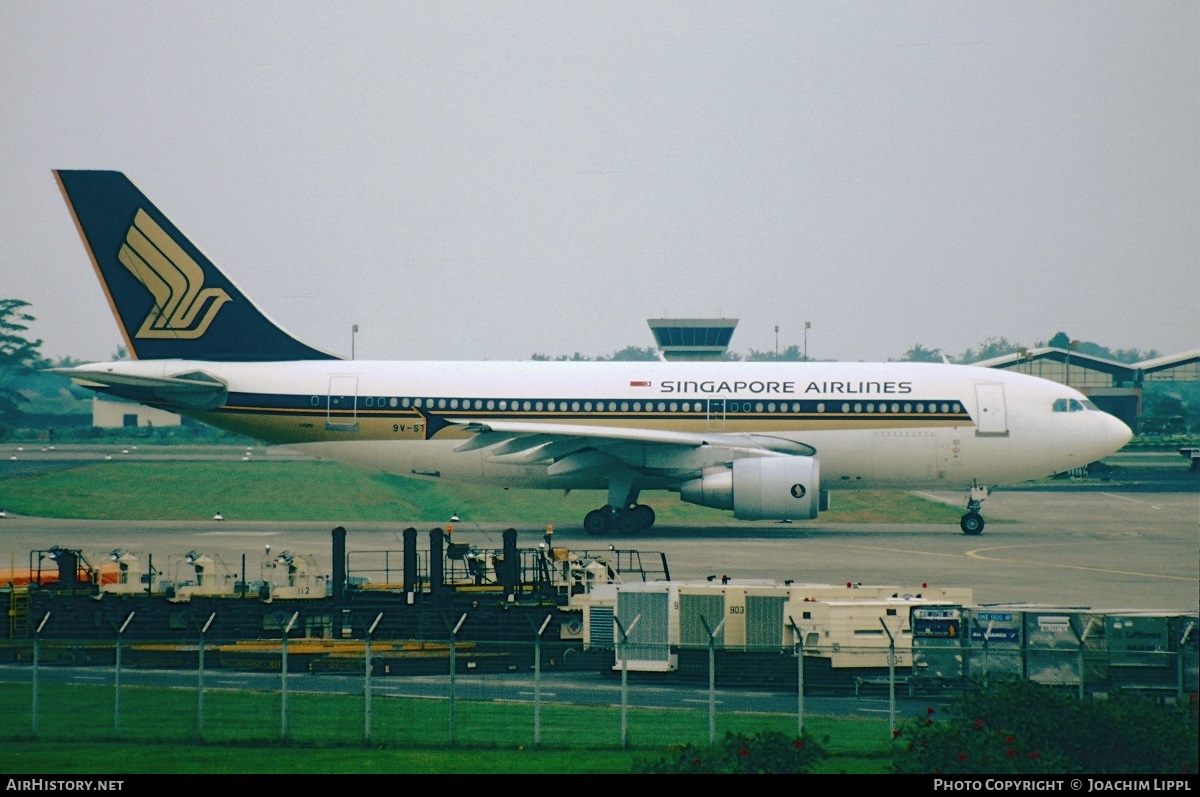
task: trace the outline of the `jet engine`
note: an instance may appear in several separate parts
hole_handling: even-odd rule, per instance
[[[819,509],[819,462],[816,458],[803,456],[777,456],[773,457],[750,457],[734,460],[730,465],[705,468],[699,478],[684,482],[679,489],[682,501],[720,509],[732,509],[736,518],[746,520],[785,519],[815,519]]]

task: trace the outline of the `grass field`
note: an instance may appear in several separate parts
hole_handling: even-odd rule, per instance
[[[157,462],[105,462],[0,481],[0,507],[14,513],[41,517],[146,520],[203,520],[220,510],[227,519],[252,520],[356,522],[370,521],[443,522],[453,514],[472,521],[572,525],[580,523],[584,513],[606,502],[604,493],[597,491],[562,492],[451,485],[395,477],[328,462],[161,461]],[[831,510],[822,514],[822,522],[956,523],[962,510],[902,492],[846,491],[834,493]],[[721,525],[733,519],[729,512],[682,503],[675,494],[646,492],[641,499],[654,507],[660,525]]]
[[[520,702],[458,703],[457,744],[448,745],[446,701],[376,697],[372,702],[372,738],[364,741],[364,700],[359,696],[294,693],[289,696],[290,734],[282,740],[279,694],[208,689],[205,700],[205,734],[198,734],[197,692],[193,689],[123,688],[120,739],[114,733],[114,696],[112,686],[71,685],[40,689],[38,737],[31,737],[31,694],[29,684],[0,684],[0,704],[7,706],[0,734],[0,771],[48,774],[226,773],[597,774],[630,772],[636,758],[658,759],[670,744],[709,742],[706,710],[629,710],[627,749],[621,747],[619,708],[542,705],[543,746],[533,745],[532,705]],[[812,717],[806,723],[806,732],[818,739],[825,737],[831,756],[820,768],[827,773],[880,773],[886,771],[890,749],[886,721]],[[719,714],[717,733],[777,730],[794,737],[797,723],[793,715]]]

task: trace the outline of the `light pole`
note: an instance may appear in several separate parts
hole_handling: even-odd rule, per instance
[[[811,322],[805,321],[804,324],[804,359],[806,363],[808,361],[807,348],[807,334],[810,327],[811,329]]]
[[[775,341],[775,360],[778,361],[778,355],[779,347],[778,342],[779,324],[774,325]]]
[[[354,360],[355,358],[355,338],[356,334],[359,330],[359,326],[355,323],[352,327],[352,350],[351,359]]]

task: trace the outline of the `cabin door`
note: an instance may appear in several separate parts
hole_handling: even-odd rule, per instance
[[[976,434],[1004,436],[1008,434],[1004,391],[1002,384],[994,383],[976,384],[977,403],[978,411],[976,415]]]
[[[330,377],[327,407],[327,416],[326,427],[327,431],[356,432],[359,428],[357,417],[357,398],[358,376],[335,375]]]
[[[720,431],[725,429],[725,405],[726,403],[724,399],[708,399],[707,422],[707,429],[711,431]]]

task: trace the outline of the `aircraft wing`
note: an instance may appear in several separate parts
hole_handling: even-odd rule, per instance
[[[156,377],[115,373],[102,368],[49,368],[46,372],[68,376],[78,385],[92,389],[110,388],[113,395],[141,402],[155,401],[176,404],[186,408],[200,410],[214,409],[224,404],[227,394],[227,387],[225,383],[206,374],[197,372],[170,377]]]
[[[560,474],[620,463],[643,472],[694,470],[712,464],[751,456],[813,456],[816,449],[788,439],[764,435],[682,432],[621,427],[509,421],[464,420],[453,422],[475,436],[458,446],[456,452],[490,447],[489,459],[517,464],[549,463],[550,475]]]

